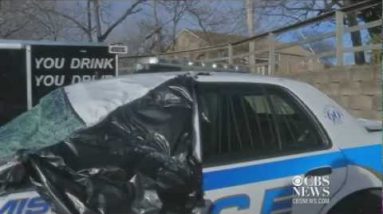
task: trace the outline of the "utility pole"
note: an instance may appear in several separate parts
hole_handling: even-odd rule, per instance
[[[248,36],[251,37],[254,35],[254,4],[253,6],[254,0],[246,0],[246,7],[245,5],[246,11],[247,24],[248,32]],[[249,44],[249,67],[252,72],[256,72],[256,66],[255,49],[255,43],[254,41],[250,41]]]
[[[254,32],[254,4],[253,6],[254,0],[246,0],[246,14],[247,20],[248,36],[253,36]]]

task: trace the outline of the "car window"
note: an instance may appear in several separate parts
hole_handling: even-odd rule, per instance
[[[198,87],[201,136],[203,151],[202,151],[205,164],[211,164],[226,163],[256,159],[323,148],[326,144],[321,135],[318,131],[318,127],[303,106],[290,94],[282,88],[262,85],[247,85],[243,86],[237,85],[202,85]]]

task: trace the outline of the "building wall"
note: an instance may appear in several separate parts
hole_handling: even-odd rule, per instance
[[[315,71],[324,69],[324,65],[320,62],[317,60],[308,60],[301,56],[287,55],[281,55],[278,62],[277,63],[277,67],[276,72],[289,73],[291,74],[296,73],[301,73],[309,71]]]
[[[191,33],[187,31],[183,31],[178,36],[174,45],[172,48],[172,51],[178,51],[185,50],[196,49],[201,47],[205,47],[207,45],[206,42],[205,42],[197,37]]]
[[[382,116],[382,96],[381,73],[380,68],[377,64],[373,66],[369,65],[358,66],[335,68],[324,70],[317,72],[311,72],[295,74],[286,74],[282,76],[288,77],[306,82],[314,86],[332,98],[349,111],[353,115],[356,117],[361,117],[365,118],[381,120]]]

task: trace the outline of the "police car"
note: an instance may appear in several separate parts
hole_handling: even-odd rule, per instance
[[[201,72],[194,74],[197,82],[195,92],[198,102],[195,103],[194,128],[196,145],[195,152],[203,164],[203,188],[205,192],[205,198],[212,201],[212,214],[236,213],[247,214],[279,214],[288,213],[307,214],[380,213],[383,166],[381,162],[381,124],[372,121],[356,119],[330,98],[308,84],[287,79],[240,73],[208,72]],[[160,84],[180,74],[172,73],[137,74],[122,76],[117,78],[78,84],[64,87],[50,98],[57,100],[62,99],[67,103],[53,102],[49,105],[41,106],[41,112],[54,108],[72,112],[82,121],[75,129],[95,124],[116,108],[143,95]],[[35,191],[15,192],[0,198],[0,213],[9,214],[42,214],[51,213],[49,205],[42,200],[36,192]],[[53,125],[60,126],[52,115]]]

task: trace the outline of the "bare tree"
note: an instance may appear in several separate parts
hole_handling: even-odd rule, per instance
[[[163,4],[165,8],[165,10],[171,14],[171,19],[170,19],[172,23],[171,28],[171,36],[170,34],[171,40],[171,44],[173,48],[176,41],[176,38],[177,30],[179,23],[183,17],[184,17],[187,10],[190,7],[191,1],[163,1]]]
[[[194,0],[193,2],[195,3],[190,5],[190,7],[188,7],[186,11],[190,19],[194,20],[202,31],[219,31],[226,28],[225,27],[225,26],[231,18],[228,16],[223,15],[221,11],[213,4],[211,4],[215,2],[201,1],[199,1],[198,5]]]
[[[144,39],[143,44],[144,48],[147,52],[156,53],[165,51],[169,48],[173,48],[176,41],[176,37],[179,29],[178,28],[181,20],[187,20],[190,22],[195,23],[203,31],[214,31],[214,27],[220,26],[224,25],[225,18],[216,10],[210,6],[205,1],[199,0],[182,0],[178,1],[160,0],[153,0],[150,5],[152,13],[150,14],[153,19],[145,19],[140,22],[139,27]]]
[[[51,17],[44,16],[47,14],[39,13],[38,8],[34,7],[34,0],[27,0],[22,2],[17,0],[12,1],[8,0],[2,0],[0,3],[0,37],[7,39],[32,39],[53,38],[57,37],[60,30],[60,25],[51,25],[46,21],[52,20]],[[46,7],[46,8],[55,6],[53,2],[42,2],[39,7]]]
[[[150,18],[141,19],[138,23],[139,32],[134,34],[130,34],[130,38],[125,39],[129,43],[133,43],[129,46],[134,46],[134,49],[140,53],[159,53],[173,48],[176,41],[177,35],[182,28],[183,24],[187,23],[187,26],[196,29],[201,30],[206,32],[211,31],[217,31],[221,32],[225,30],[232,30],[226,24],[238,21],[229,16],[224,15],[219,4],[224,4],[224,2],[216,0],[207,1],[203,0],[153,0],[148,2],[146,10],[144,10],[142,15]],[[136,44],[140,44],[139,48]]]
[[[152,0],[153,12],[154,23],[153,28],[154,29],[153,32],[154,39],[152,45],[152,46],[150,49],[155,52],[162,52],[164,47],[163,46],[163,32],[162,28],[163,28],[158,12],[158,0]]]
[[[104,11],[111,8],[107,6],[112,3],[99,0],[87,0],[85,5],[81,5],[79,8],[81,12],[70,13],[68,10],[64,10],[55,8],[41,8],[42,11],[49,13],[56,16],[61,17],[67,20],[84,33],[87,37],[89,41],[94,41],[101,42],[105,41],[115,28],[119,25],[129,16],[137,13],[141,11],[140,5],[148,0],[136,0],[125,9],[123,13],[113,20],[111,20],[107,23],[102,21],[106,18],[102,15],[108,12]],[[81,14],[87,14],[84,16]]]
[[[97,38],[99,42],[102,41],[104,41],[115,28],[129,16],[133,14],[137,13],[143,9],[139,8],[138,7],[138,6],[148,0],[137,0],[127,8],[123,14],[122,14],[105,29],[107,30],[102,31],[102,27],[100,23],[101,22],[97,22],[97,36],[98,34]],[[99,5],[99,1],[101,0],[94,0],[96,4],[96,6]],[[100,15],[96,15],[96,19],[100,19],[101,17]],[[100,11],[98,6],[98,12]]]

